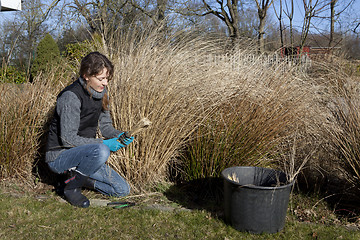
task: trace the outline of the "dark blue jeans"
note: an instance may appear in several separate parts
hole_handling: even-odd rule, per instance
[[[128,195],[130,191],[129,185],[126,180],[105,163],[110,155],[110,150],[106,145],[101,143],[102,144],[90,144],[72,148],[63,152],[53,161],[48,163],[51,170],[60,174],[70,169],[75,168],[78,172],[95,180],[95,189],[104,194],[110,196],[120,197]]]

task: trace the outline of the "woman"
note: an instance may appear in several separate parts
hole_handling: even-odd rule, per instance
[[[98,52],[92,52],[82,59],[79,73],[80,77],[73,83],[65,88],[58,96],[54,116],[50,125],[47,145],[46,160],[51,170],[58,174],[66,173],[68,178],[65,182],[64,194],[66,198],[72,205],[85,208],[90,206],[90,202],[81,192],[81,188],[84,187],[97,190],[106,195],[119,197],[128,195],[130,190],[127,182],[117,173],[105,163],[110,155],[110,151],[114,152],[128,145],[133,141],[133,137],[125,138],[121,141],[117,140],[124,132],[118,131],[113,126],[108,108],[109,102],[106,87],[113,76],[114,70],[113,64],[103,55]],[[106,140],[96,138],[96,134],[98,127],[102,135]]]

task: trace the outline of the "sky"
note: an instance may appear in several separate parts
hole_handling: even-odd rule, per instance
[[[349,1],[353,1],[351,8],[349,8],[341,15],[342,19],[336,23],[336,27],[339,31],[349,27],[352,23],[354,29],[356,23],[354,23],[355,18],[360,22],[360,0],[338,0],[338,6],[337,11],[343,8],[344,4],[348,3]],[[300,30],[302,26],[304,13],[303,0],[294,0],[294,18],[293,23],[294,27]],[[316,27],[318,29],[327,31],[329,28],[329,19],[314,18],[312,21],[313,27]],[[0,12],[0,25],[5,19],[10,20],[14,19],[14,12]],[[270,18],[274,19],[273,22],[276,23],[278,22],[274,13],[274,7],[278,12],[279,0],[274,0],[274,6],[269,9]],[[329,9],[320,14],[324,15],[329,16]],[[288,25],[288,19],[284,14],[284,21],[285,25]],[[290,2],[289,0],[283,0],[283,9],[285,9],[285,1],[289,4]],[[312,0],[313,3],[317,1],[317,0]],[[306,0],[307,3],[311,0]],[[358,30],[360,33],[360,26]],[[324,0],[326,1],[330,1],[330,0]],[[325,1],[323,0],[319,0],[320,1]]]

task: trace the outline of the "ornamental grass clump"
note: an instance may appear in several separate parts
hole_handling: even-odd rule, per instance
[[[296,124],[306,124],[312,104],[312,86],[305,81],[295,76],[294,69],[289,69],[283,73],[284,66],[276,65],[270,67],[259,58],[252,62],[241,61],[237,67],[237,71],[230,72],[234,83],[232,95],[226,95],[220,98],[215,109],[194,133],[182,157],[184,164],[185,180],[191,180],[209,177],[219,177],[225,168],[233,166],[256,166],[280,168],[285,171],[284,166],[289,167],[289,165],[283,163],[289,161],[280,157],[282,153],[278,147],[289,136],[294,132]],[[247,54],[245,51],[238,54]]]
[[[316,191],[321,190],[336,191],[336,185],[347,179],[352,182],[356,181],[356,173],[353,168],[358,161],[357,152],[358,130],[359,77],[348,71],[349,62],[340,57],[332,56],[329,58],[320,58],[312,62],[311,68],[305,73],[299,76],[312,85],[312,93],[313,99],[308,109],[309,113],[306,121],[301,121],[306,124],[296,124],[293,132],[278,146],[281,158],[285,158],[281,162],[289,172],[293,172],[295,176],[301,170],[301,179],[303,186]],[[304,161],[308,163],[304,166]]]
[[[151,127],[136,136],[133,144],[111,156],[109,163],[130,181],[134,190],[141,190],[169,177],[168,172],[169,163],[174,163],[186,180],[218,175],[225,167],[235,165],[255,165],[268,166],[275,161],[273,157],[281,153],[273,152],[274,147],[293,131],[295,123],[300,124],[310,117],[309,110],[312,104],[312,85],[297,77],[291,69],[284,71],[285,67],[281,64],[270,65],[259,57],[252,57],[250,61],[246,61],[249,51],[236,50],[233,54],[224,54],[224,49],[219,48],[219,42],[198,37],[181,32],[166,38],[160,38],[157,31],[144,34],[123,36],[117,40],[117,49],[109,47],[116,69],[113,81],[110,85],[110,93],[112,100],[111,110],[115,126],[123,130],[128,130],[145,116],[152,121]]]
[[[124,130],[130,130],[140,119],[147,117],[153,124],[146,130],[136,136],[133,144],[111,156],[109,163],[129,180],[134,190],[143,190],[158,182],[166,180],[168,176],[167,171],[169,163],[177,159],[180,149],[184,147],[190,135],[205,118],[214,107],[211,105],[216,105],[217,99],[213,97],[223,71],[219,68],[212,69],[212,65],[199,62],[205,59],[205,55],[217,50],[213,43],[200,38],[188,39],[186,34],[174,36],[168,40],[164,39],[159,43],[157,33],[151,33],[145,37],[136,36],[137,41],[133,41],[133,36],[129,39],[124,39],[124,42],[132,43],[137,42],[137,44],[124,44],[122,49],[112,55],[116,69],[114,79],[110,87],[110,94],[112,98],[111,110],[114,121],[115,127]]]
[[[49,90],[44,87],[28,84],[24,84],[20,86],[13,84],[0,84],[1,99],[0,108],[0,153],[1,178],[18,178],[27,181],[32,178],[32,167],[39,145],[38,139],[40,135],[45,112],[44,111],[45,102],[43,102],[41,90]]]
[[[329,108],[332,117],[330,118],[331,124],[328,129],[331,142],[335,148],[338,158],[336,162],[338,170],[342,172],[348,181],[353,184],[360,190],[360,124],[360,77],[353,75],[349,75],[342,71],[338,71],[333,75],[337,77],[337,82],[332,93],[332,98],[329,98],[328,108]]]
[[[59,78],[63,80],[61,76],[65,72],[58,68],[54,69],[45,76],[41,75],[34,79],[34,83],[14,84],[16,83],[0,83],[0,90],[1,97],[0,106],[0,179],[16,179],[32,185],[34,179],[33,170],[39,155],[39,150],[42,143],[40,140],[45,133],[46,123],[50,115],[56,96],[61,84]]]

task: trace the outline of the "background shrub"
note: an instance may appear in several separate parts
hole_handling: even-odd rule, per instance
[[[26,74],[25,72],[21,71],[19,71],[16,67],[12,66],[3,66],[0,70],[0,83],[15,83],[19,84],[20,83],[24,83],[27,81]]]
[[[49,33],[45,35],[45,36],[39,43],[37,47],[36,54],[36,56],[33,62],[31,67],[31,71],[32,77],[36,77],[39,74],[43,73],[47,71],[51,71],[51,68],[56,67],[60,62],[60,52],[58,46],[51,35]]]

